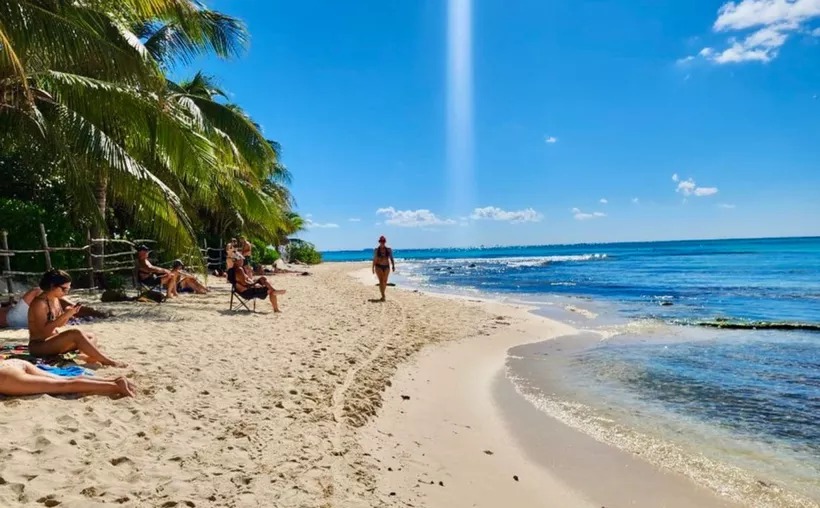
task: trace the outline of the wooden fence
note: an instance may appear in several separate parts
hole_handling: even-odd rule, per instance
[[[87,267],[66,269],[70,273],[86,273],[89,285],[93,290],[97,285],[97,275],[108,273],[128,272],[132,279],[135,275],[136,257],[138,245],[157,243],[150,239],[111,239],[107,238],[93,239],[88,232],[85,246],[77,247],[53,247],[48,244],[48,236],[44,227],[41,223],[39,229],[42,248],[29,250],[10,250],[7,230],[0,231],[0,256],[3,260],[0,276],[6,281],[6,293],[13,293],[13,277],[39,277],[43,272],[29,272],[12,270],[12,261],[15,256],[27,254],[42,254],[44,259],[44,272],[53,268],[51,254],[55,252],[85,252]],[[201,262],[204,267],[206,277],[211,268],[221,267],[224,262],[224,248],[209,248],[207,242],[203,241],[203,247],[199,249]],[[192,264],[195,255],[185,255],[182,260],[186,265]],[[173,261],[158,264],[158,266],[170,266]],[[162,250],[155,250],[157,254]]]

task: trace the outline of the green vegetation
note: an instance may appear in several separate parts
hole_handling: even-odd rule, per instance
[[[279,254],[274,247],[270,247],[267,243],[257,239],[252,240],[253,248],[253,258],[255,263],[266,265],[271,265],[279,258]]]
[[[195,253],[204,238],[214,247],[240,232],[268,246],[302,228],[302,219],[292,211],[293,200],[287,187],[291,176],[279,159],[280,145],[268,139],[248,114],[229,100],[213,78],[197,72],[189,79],[175,82],[168,76],[185,74],[185,65],[206,54],[230,59],[244,52],[249,36],[242,21],[209,9],[192,0],[96,0],[87,2],[40,0],[0,1],[0,71],[3,75],[0,108],[0,229],[8,229],[12,249],[39,247],[38,222],[46,224],[51,245],[84,245],[88,229],[96,237],[156,238],[166,258]],[[83,266],[83,259],[54,259],[55,266]],[[14,259],[14,270],[29,269],[24,259]]]
[[[320,252],[318,252],[313,244],[308,242],[296,239],[290,241],[287,249],[290,262],[301,262],[310,265],[318,264],[322,262],[322,258]]]

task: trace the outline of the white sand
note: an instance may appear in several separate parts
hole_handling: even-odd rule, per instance
[[[274,286],[289,291],[282,299],[283,315],[273,315],[267,302],[258,302],[259,314],[228,313],[228,286],[212,279],[210,296],[187,295],[165,304],[108,304],[118,317],[86,326],[100,337],[101,347],[114,358],[131,364],[127,369],[100,369],[99,375],[127,374],[138,383],[139,397],[132,399],[35,397],[3,400],[0,415],[0,507],[35,506],[90,507],[106,504],[129,506],[328,507],[369,506],[591,506],[584,488],[572,489],[533,457],[511,432],[491,393],[507,348],[523,341],[522,334],[541,340],[571,329],[558,323],[534,325],[524,310],[390,289],[387,303],[369,303],[379,295],[373,278],[366,286],[348,274],[364,265],[329,265],[315,267],[312,276],[275,275]],[[6,342],[25,339],[25,333],[0,330]],[[423,347],[440,343],[446,347],[428,349],[413,362],[406,361]],[[390,381],[400,364],[405,364],[396,378]]]

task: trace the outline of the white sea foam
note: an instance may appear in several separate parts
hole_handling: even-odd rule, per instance
[[[598,261],[607,259],[608,255],[604,253],[589,253],[591,254],[573,255],[539,256],[540,257],[510,257],[488,258],[432,258],[423,260],[411,259],[406,260],[407,263],[412,263],[428,265],[433,264],[460,265],[467,265],[468,269],[473,264],[476,268],[489,265],[502,265],[510,267],[531,267],[544,266],[554,263],[575,262]]]

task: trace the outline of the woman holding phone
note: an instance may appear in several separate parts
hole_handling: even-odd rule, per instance
[[[90,362],[124,368],[126,364],[115,361],[100,351],[93,335],[74,328],[58,330],[82,310],[82,305],[74,305],[64,309],[59,300],[66,297],[71,287],[71,278],[66,272],[58,270],[50,270],[43,275],[38,286],[43,292],[32,301],[28,311],[29,345],[29,353],[34,356],[47,356],[60,354],[75,350],[86,356]]]

